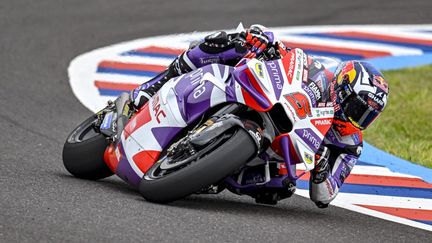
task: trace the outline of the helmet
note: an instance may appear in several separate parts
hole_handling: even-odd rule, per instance
[[[354,127],[362,130],[367,128],[379,115],[385,108],[387,101],[388,91],[389,93],[388,85],[381,73],[369,63],[361,61],[349,61],[340,63],[335,72],[334,78],[336,99],[340,112],[336,112],[342,120],[350,122]]]

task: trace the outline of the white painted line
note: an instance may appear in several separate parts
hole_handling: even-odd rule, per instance
[[[115,56],[108,60],[106,61],[114,61],[127,63],[146,64],[159,65],[164,66],[168,66],[173,60],[174,59],[166,58],[149,57],[137,56],[133,56],[117,55],[119,56]]]
[[[372,216],[391,221],[418,228],[430,231],[432,231],[432,226],[403,218],[383,213],[373,210],[358,206],[342,201],[338,199],[339,195],[331,203],[331,205],[347,209],[356,212]],[[296,194],[304,197],[309,198],[309,194],[308,190],[296,190]]]
[[[360,194],[348,193],[339,193],[336,200],[352,204],[358,204],[374,206],[391,207],[400,208],[415,209],[432,210],[432,199],[415,198],[403,197],[387,196],[373,195]]]
[[[385,167],[373,166],[355,165],[351,173],[352,174],[367,175],[386,176],[404,177],[411,178],[419,178],[419,177],[411,175],[394,172]]]
[[[144,76],[124,75],[120,74],[102,73],[95,73],[94,78],[94,80],[105,81],[107,81],[115,83],[126,83],[141,84],[149,80],[151,77]]]
[[[375,166],[359,165],[355,165],[352,171],[351,170],[351,174],[362,175],[384,176],[398,177],[407,178],[421,178],[416,176],[395,172],[394,172],[385,167]],[[305,170],[305,166],[302,164],[297,164],[297,169],[301,170]]]
[[[289,41],[302,43],[314,45],[325,45],[331,47],[351,48],[363,50],[376,51],[383,51],[391,53],[393,55],[420,55],[424,53],[420,49],[405,47],[401,47],[393,45],[374,43],[369,44],[365,42],[346,40],[329,40],[317,37],[311,37],[288,35],[288,36],[285,35],[280,38],[285,41]]]

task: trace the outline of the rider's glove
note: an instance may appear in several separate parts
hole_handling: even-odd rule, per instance
[[[328,175],[330,172],[329,158],[330,154],[330,150],[325,146],[321,146],[319,150],[317,152],[315,156],[315,167],[312,171],[312,181],[317,184],[322,182],[326,179],[327,179]]]
[[[257,26],[251,26],[250,30],[249,28],[245,33],[242,33],[244,36],[246,44],[249,50],[249,53],[245,55],[245,58],[253,58],[264,51],[267,46],[269,42],[269,39],[267,35]]]

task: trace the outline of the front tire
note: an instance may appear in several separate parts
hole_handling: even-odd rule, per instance
[[[243,165],[247,163],[256,152],[256,145],[248,133],[241,128],[237,128],[227,140],[211,151],[186,166],[159,178],[152,179],[145,175],[142,178],[138,189],[145,199],[152,202],[165,203],[180,199],[198,191],[203,188],[210,185],[221,181]],[[154,171],[155,167],[160,167],[161,163],[157,162],[147,173]]]
[[[66,169],[74,176],[80,178],[92,180],[98,180],[113,175],[113,173],[106,164],[103,159],[105,150],[108,145],[106,138],[101,134],[96,132],[93,128],[93,122],[97,119],[95,115],[93,115],[77,127],[68,137],[63,148],[63,162]]]

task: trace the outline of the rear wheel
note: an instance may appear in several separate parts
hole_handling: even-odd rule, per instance
[[[237,169],[248,162],[252,156],[256,153],[256,145],[248,133],[241,128],[236,128],[230,130],[216,138],[208,144],[198,149],[195,154],[189,154],[185,151],[181,151],[179,155],[173,156],[169,162],[166,155],[151,167],[141,180],[139,187],[140,192],[146,200],[161,203],[166,203],[177,200],[196,192],[205,187],[219,182],[231,174]]]
[[[103,156],[108,143],[105,137],[101,134],[95,131],[93,124],[97,118],[94,114],[77,127],[68,137],[63,148],[63,162],[66,169],[74,176],[85,179],[96,180],[104,178],[113,175],[112,171],[109,168],[104,161]]]

